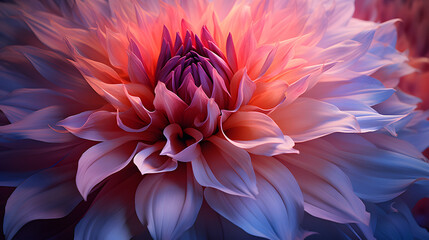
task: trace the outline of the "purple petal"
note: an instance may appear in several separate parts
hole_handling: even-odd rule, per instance
[[[213,209],[233,223],[241,228],[248,233],[257,236],[272,239],[293,239],[298,238],[301,234],[299,230],[299,224],[302,218],[303,212],[303,201],[302,194],[299,187],[294,178],[287,168],[275,159],[264,157],[259,158],[252,158],[257,176],[257,183],[259,192],[254,199],[245,197],[231,195],[211,188],[206,188],[204,193],[206,201]]]
[[[74,237],[77,239],[105,239],[109,240],[122,239],[130,239],[142,231],[143,227],[140,223],[135,212],[134,201],[134,196],[139,180],[139,174],[131,173],[129,171],[113,178],[103,187],[94,202],[86,213],[84,217],[80,220],[75,229],[75,233]]]
[[[66,166],[50,168],[42,171],[30,177],[17,188],[9,198],[6,207],[4,225],[4,231],[7,239],[11,239],[21,227],[32,220],[45,219],[62,218],[71,212],[77,204],[83,200],[76,187],[74,180],[75,172],[73,166]]]
[[[182,168],[170,173],[166,173],[150,175],[146,175],[137,188],[135,201],[137,214],[140,220],[143,224],[147,224],[150,233],[154,239],[174,239],[180,236],[193,225],[200,209],[202,202],[202,189],[193,178],[192,173],[188,165],[188,169]]]
[[[355,194],[350,180],[345,173],[332,163],[315,155],[303,151],[296,155],[283,155],[276,157],[283,162],[294,175],[303,193],[304,199],[304,207],[305,211],[316,217],[340,223],[360,223],[369,224],[369,215],[366,211],[363,203]]]
[[[405,191],[408,186],[419,180],[427,179],[429,175],[429,168],[428,164],[420,159],[415,158],[392,151],[381,149],[365,139],[361,136],[347,134],[343,135],[339,134],[324,137],[324,140],[317,140],[301,145],[298,149],[301,151],[310,151],[322,158],[327,159],[338,166],[347,174],[351,181],[355,193],[362,199],[374,202],[381,202],[389,200],[399,195]]]
[[[51,107],[44,108],[28,115],[27,117],[19,121],[15,122],[11,124],[0,126],[0,132],[2,135],[2,137],[13,139],[31,139],[46,142],[56,143],[63,142],[67,142],[73,140],[74,138],[71,134],[67,133],[61,133],[54,130],[49,126],[55,126],[56,123],[63,118],[63,111],[61,107],[55,106],[49,106]]]

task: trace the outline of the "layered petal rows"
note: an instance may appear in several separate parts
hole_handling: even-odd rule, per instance
[[[16,188],[6,202],[3,229],[6,239],[23,239],[36,235],[37,224],[62,218],[62,227],[40,234],[41,238],[107,239],[288,239],[381,238],[390,227],[406,237],[421,239],[429,237],[429,233],[417,225],[409,211],[416,199],[428,196],[429,164],[421,152],[429,146],[429,113],[415,110],[418,99],[408,95],[397,88],[400,77],[414,70],[407,63],[407,57],[395,49],[396,34],[394,22],[376,23],[353,18],[354,0],[227,1],[163,1],[117,0],[23,1],[17,0],[12,3],[0,3],[1,32],[0,37],[0,186]],[[398,227],[401,221],[407,224],[407,229]],[[391,214],[396,216],[391,222],[385,221]]]

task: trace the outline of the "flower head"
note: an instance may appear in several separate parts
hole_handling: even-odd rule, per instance
[[[58,3],[53,2],[4,4],[3,18],[16,22],[19,27],[5,32],[4,47],[0,53],[1,71],[12,85],[4,85],[0,107],[8,121],[0,129],[5,156],[3,185],[18,186],[6,204],[4,231],[7,238],[12,238],[24,224],[37,219],[52,219],[66,216],[83,200],[93,202],[73,231],[77,239],[103,238],[128,239],[133,236],[158,239],[197,238],[242,238],[249,235],[272,239],[288,239],[305,238],[314,228],[313,219],[359,228],[368,236],[374,235],[366,205],[392,200],[402,194],[415,182],[429,176],[429,167],[420,152],[427,145],[428,125],[424,113],[413,111],[417,100],[395,89],[399,78],[410,71],[406,57],[395,50],[395,28],[392,21],[380,24],[353,19],[353,1],[171,1],[76,1]],[[15,39],[16,33],[30,35],[28,40]],[[21,162],[14,162],[17,152]],[[37,209],[30,207],[35,203],[41,205]],[[36,156],[36,162],[29,160],[30,156]]]

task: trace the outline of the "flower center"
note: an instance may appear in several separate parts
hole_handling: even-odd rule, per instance
[[[191,102],[196,89],[201,87],[208,98],[214,98],[215,93],[221,91],[228,93],[227,87],[232,74],[224,56],[216,45],[213,39],[205,28],[202,29],[202,41],[196,35],[188,30],[183,38],[177,32],[174,43],[171,39],[168,30],[164,28],[163,36],[160,54],[158,60],[156,71],[156,77],[157,81],[163,82],[170,91],[174,92],[183,100],[188,104]]]

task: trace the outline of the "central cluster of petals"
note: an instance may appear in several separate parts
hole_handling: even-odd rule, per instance
[[[226,61],[225,57],[215,43],[207,29],[202,27],[201,41],[198,36],[188,30],[183,38],[176,32],[174,44],[171,38],[168,30],[164,27],[161,50],[159,56],[156,71],[156,77],[157,81],[164,83],[169,90],[177,94],[186,104],[190,105],[195,94],[198,88],[201,88],[207,98],[213,98],[221,109],[225,107],[228,101],[229,92],[227,87],[232,76],[232,72]]]

